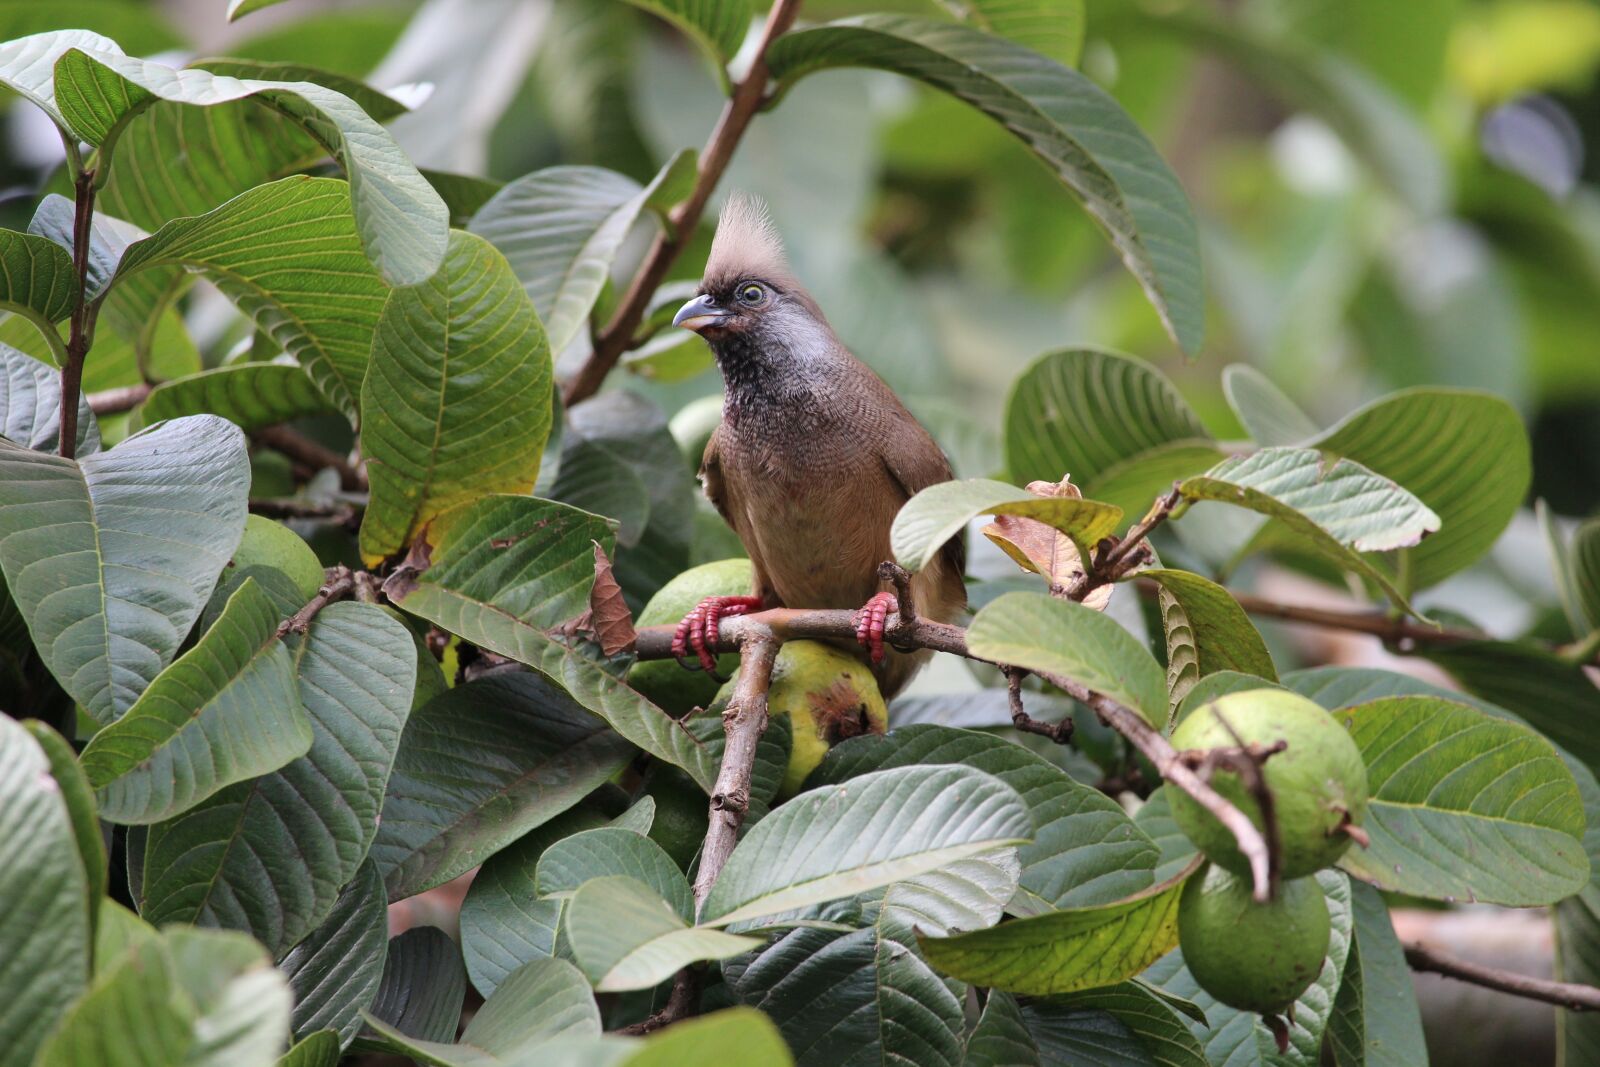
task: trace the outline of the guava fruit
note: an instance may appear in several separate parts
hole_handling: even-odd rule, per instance
[[[232,567],[239,571],[258,566],[272,567],[286,574],[307,601],[316,596],[324,580],[324,569],[313,550],[300,536],[281,524],[260,515],[249,515],[238,547],[232,556]]]
[[[1308,699],[1283,690],[1265,689],[1228,694],[1197,708],[1184,719],[1172,735],[1172,745],[1179,750],[1205,750],[1247,743],[1272,744],[1282,739],[1288,747],[1266,759],[1262,773],[1272,795],[1280,849],[1280,875],[1284,880],[1304,877],[1335,863],[1353,842],[1346,825],[1359,827],[1365,816],[1368,798],[1366,769],[1359,750],[1349,733],[1324,709]],[[1169,789],[1172,814],[1180,829],[1213,863],[1237,874],[1248,874],[1248,862],[1238,850],[1233,834],[1185,792]],[[1262,827],[1259,806],[1237,773],[1218,769],[1209,780],[1212,787]]]
[[[1320,975],[1330,938],[1330,918],[1325,895],[1314,877],[1282,881],[1275,899],[1263,904],[1253,900],[1250,880],[1210,863],[1189,879],[1179,900],[1178,921],[1180,944],[1186,966],[1198,984],[1219,1001],[1237,1009],[1270,1015],[1284,1012]]]
[[[749,595],[752,589],[753,573],[750,561],[742,558],[711,562],[682,572],[661,588],[635,620],[635,626],[676,625],[706,597]],[[708,706],[716,696],[719,682],[705,672],[687,670],[671,659],[637,662],[627,673],[626,683],[673,716],[680,717],[694,708]],[[738,665],[738,654],[728,653],[718,657],[718,672],[725,677]]]

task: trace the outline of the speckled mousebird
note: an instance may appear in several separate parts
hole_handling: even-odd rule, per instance
[[[709,343],[725,383],[723,417],[706,448],[700,476],[708,497],[738,535],[754,566],[754,587],[750,596],[708,598],[680,623],[673,646],[680,658],[692,650],[709,671],[715,663],[708,650],[722,617],[773,607],[832,609],[857,607],[857,631],[887,698],[899,690],[931,654],[884,650],[884,621],[897,602],[878,575],[879,562],[890,559],[890,528],[899,509],[916,491],[952,478],[950,463],[932,438],[881,379],[842,345],[819,307],[790,271],[779,235],[760,201],[735,193],[720,217],[698,294],[676,313],[674,324],[697,332]],[[948,622],[965,608],[963,544],[954,538],[911,581],[917,613]]]

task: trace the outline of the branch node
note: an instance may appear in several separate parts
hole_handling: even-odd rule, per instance
[[[291,632],[301,634],[306,633],[314,617],[328,604],[349,595],[357,584],[355,576],[348,567],[340,565],[329,569],[323,585],[316,596],[277,627],[276,636],[281,639]]]

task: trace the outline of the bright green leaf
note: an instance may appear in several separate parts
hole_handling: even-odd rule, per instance
[[[652,988],[668,979],[682,967],[697,961],[724,959],[762,946],[759,939],[732,935],[716,929],[689,926],[676,907],[649,886],[623,874],[591,878],[579,887],[566,908],[565,928],[578,964],[599,993]]]
[[[1167,673],[1169,697],[1173,708],[1181,704],[1200,678],[1221,671],[1236,671],[1276,682],[1277,674],[1266,645],[1246,614],[1225,588],[1189,571],[1151,567],[1138,573],[1140,578],[1155,581],[1160,587],[1158,601],[1164,625],[1167,647]]]
[[[321,1030],[310,1034],[290,1048],[277,1062],[276,1067],[337,1067],[342,1054],[339,1035],[330,1030]]]
[[[273,1062],[289,1041],[292,994],[285,976],[274,968],[259,944],[242,934],[173,925],[163,932],[163,941],[173,956],[175,977],[199,1011],[193,1029],[196,1039],[184,1067],[235,1067],[240,1064]]]
[[[1247,364],[1231,364],[1223,370],[1222,381],[1227,402],[1257,445],[1269,447],[1290,447],[1304,444],[1318,433],[1318,427],[1279,387],[1257,369]]]
[[[49,344],[58,362],[64,360],[64,344],[54,324],[66,318],[76,304],[76,282],[71,258],[63,248],[47,238],[0,228],[0,309],[16,313],[31,322]]]
[[[725,66],[738,51],[749,29],[754,13],[751,0],[628,0],[634,5],[666,20],[695,41],[719,68]]]
[[[68,1008],[32,1063],[40,1067],[170,1067],[195,1061],[197,1009],[175,978],[173,961],[166,945],[158,940],[137,947],[99,975],[84,996],[69,1005],[65,1000],[53,1008]],[[18,1052],[18,1046],[9,1044],[7,1052]]]
[[[97,927],[101,903],[108,891],[108,859],[95,804],[94,794],[71,744],[51,727],[38,720],[24,719],[22,725],[42,749],[68,815],[85,878],[90,939],[98,944]]]
[[[158,385],[138,409],[134,417],[135,428],[168,419],[203,413],[219,414],[248,432],[271,425],[338,410],[318,388],[309,374],[299,366],[285,363],[244,363],[207,370]]]
[[[1082,48],[1086,21],[1083,0],[944,0],[946,6],[965,21],[992,34],[1007,38],[1065,66],[1075,66]]]
[[[572,835],[550,845],[540,857],[535,879],[539,897],[569,898],[589,881],[599,877],[626,876],[642,884],[668,901],[676,913],[686,922],[693,919],[693,899],[686,877],[659,844],[639,833],[617,827],[601,827]]]
[[[1050,525],[1073,539],[1081,558],[1115,530],[1122,517],[1121,509],[1094,501],[1065,497],[1041,497],[1002,482],[982,479],[938,483],[917,493],[899,510],[891,530],[891,549],[898,563],[915,572],[925,567],[949,539],[959,535],[970,520],[979,515],[1006,515],[1026,517]]]

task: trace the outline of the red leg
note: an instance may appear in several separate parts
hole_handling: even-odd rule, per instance
[[[702,600],[679,624],[675,632],[672,647],[673,655],[680,660],[691,650],[695,652],[703,669],[709,672],[714,670],[716,665],[715,655],[711,650],[718,638],[720,620],[725,617],[740,615],[760,609],[762,598],[754,596],[714,596]]]
[[[875,665],[881,663],[885,656],[884,639],[886,621],[889,614],[898,610],[897,598],[893,593],[879,592],[872,597],[855,614],[857,639],[868,649],[870,661]]]

